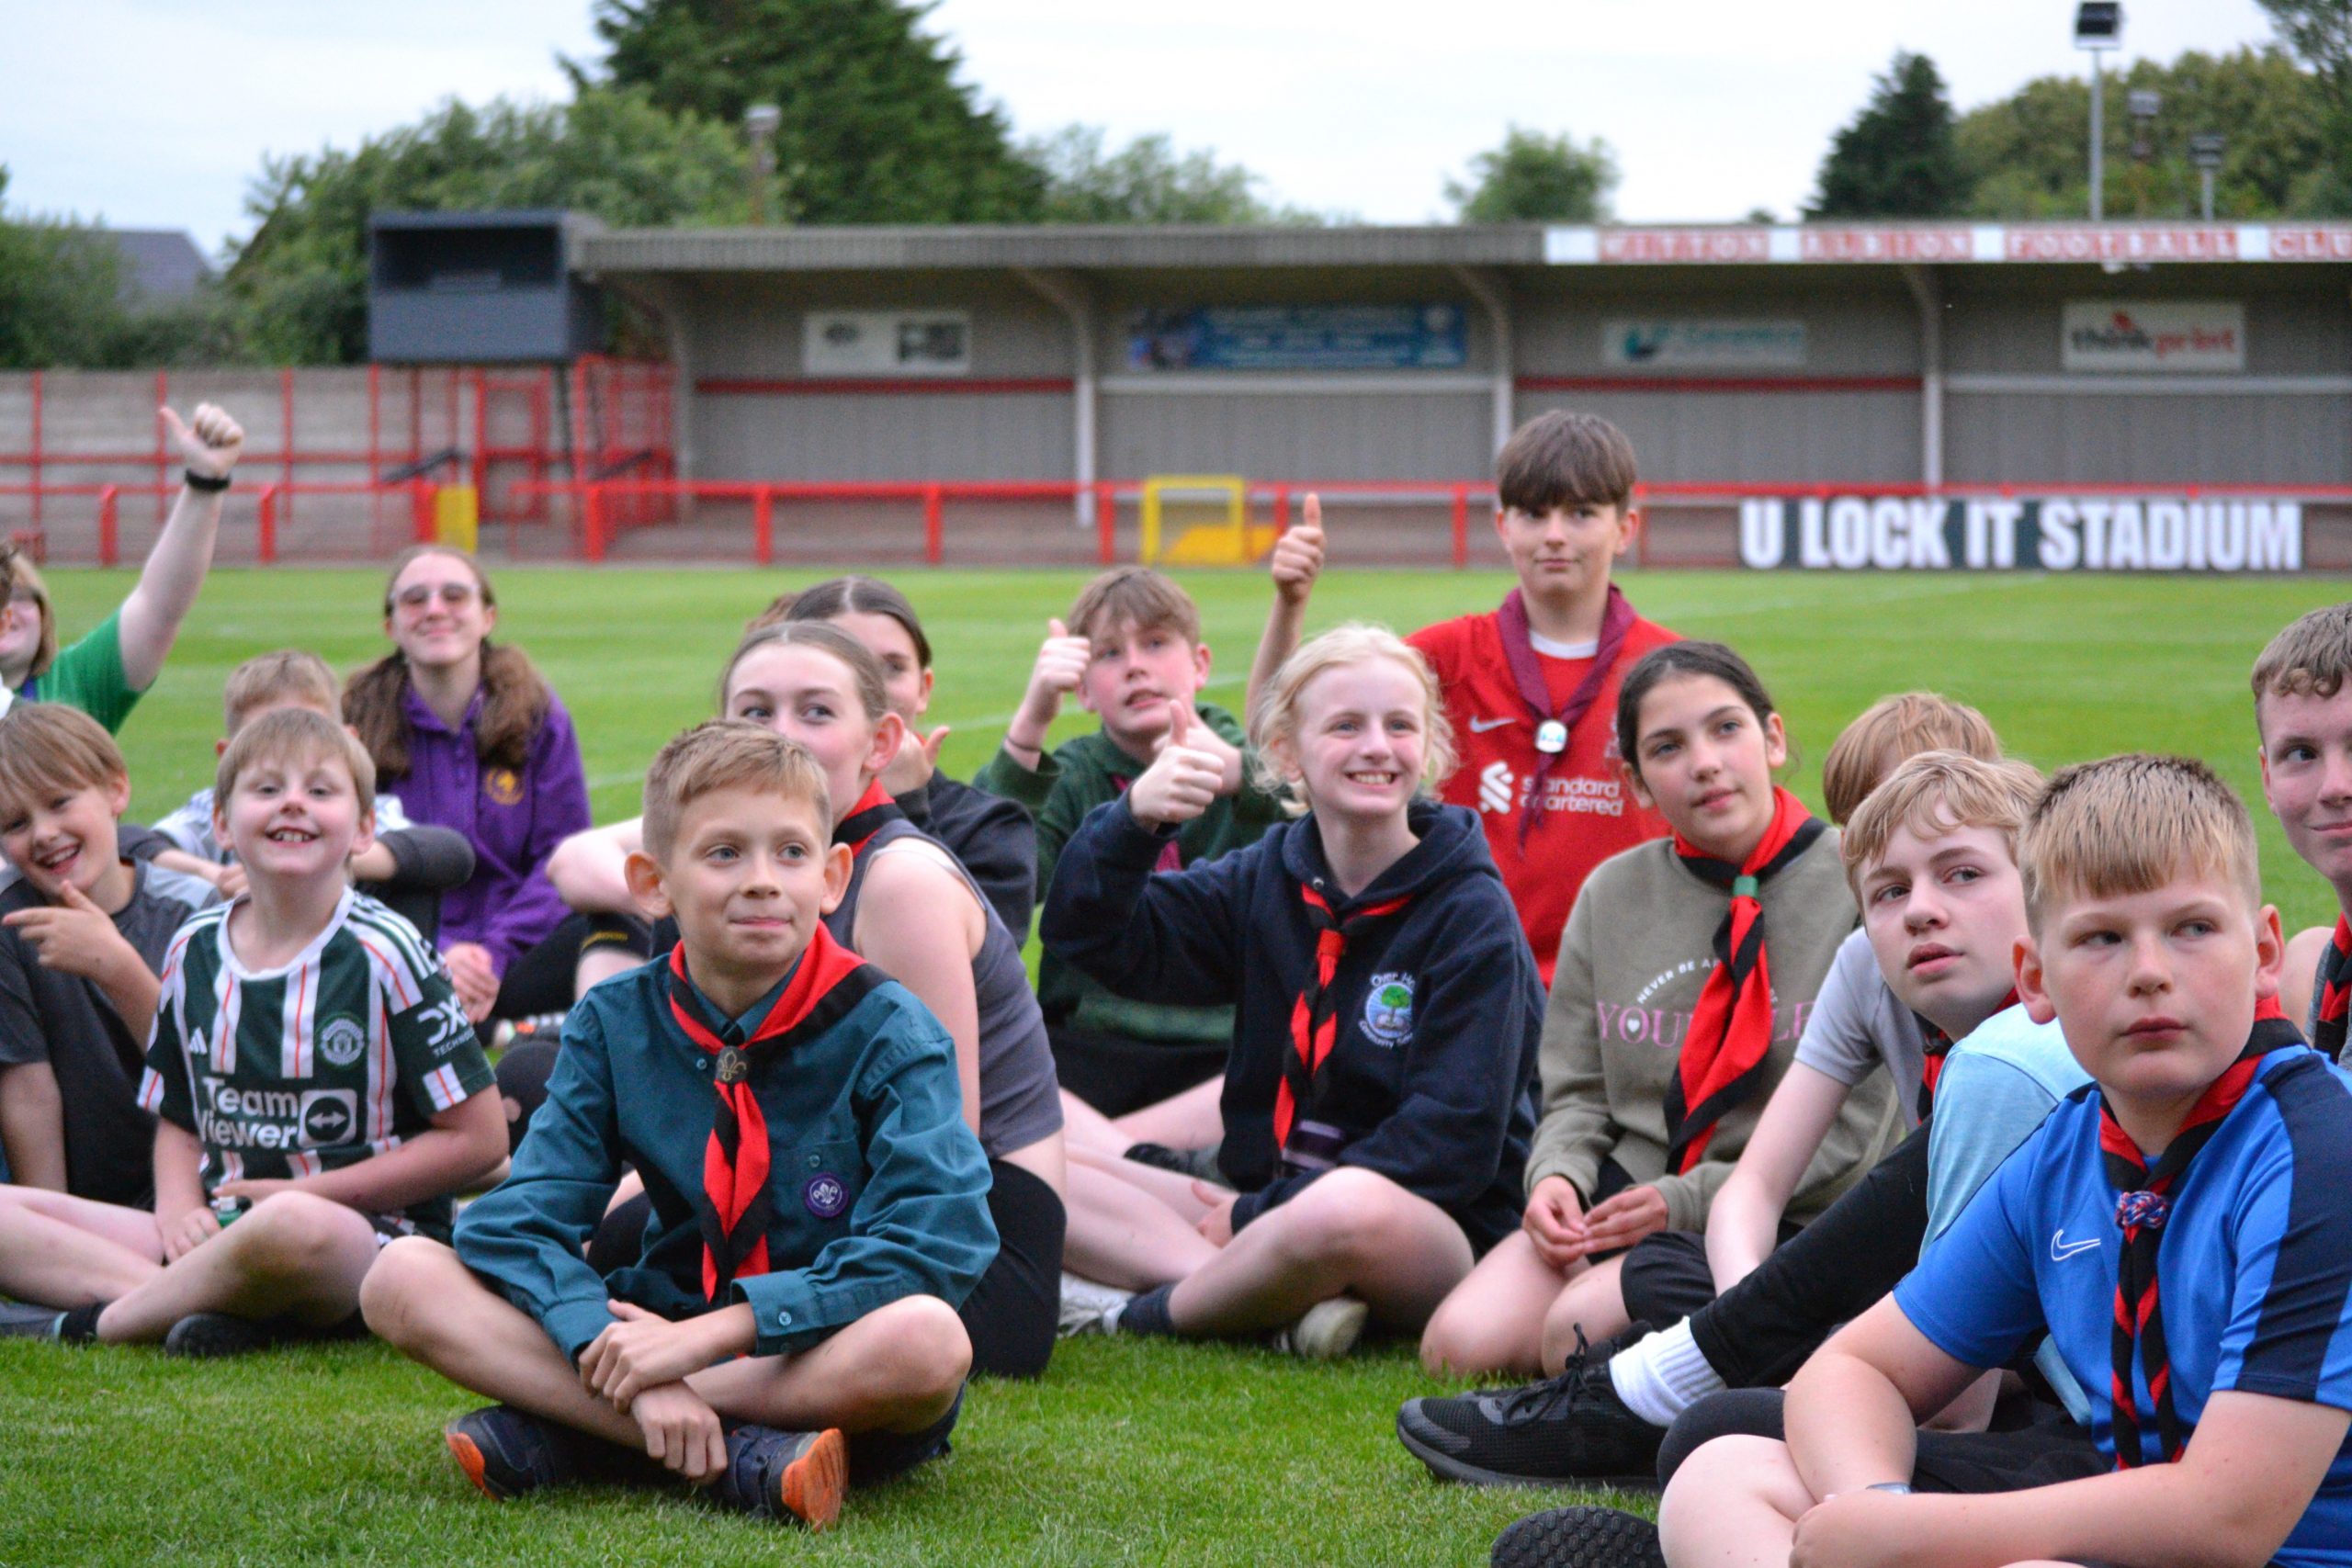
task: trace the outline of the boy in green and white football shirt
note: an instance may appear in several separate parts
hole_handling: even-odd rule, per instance
[[[247,870],[247,894],[187,921],[168,950],[139,1100],[158,1115],[153,1213],[28,1190],[0,1189],[0,1290],[42,1307],[0,1309],[0,1331],[74,1341],[164,1341],[167,1350],[217,1355],[266,1344],[271,1326],[327,1329],[352,1318],[361,1280],[385,1241],[402,1235],[448,1235],[452,1192],[488,1173],[505,1154],[505,1131],[491,1073],[438,959],[407,923],[347,885],[345,863],[372,838],[373,766],[350,734],[325,716],[289,707],[252,721],[232,741],[216,774],[216,829]]]

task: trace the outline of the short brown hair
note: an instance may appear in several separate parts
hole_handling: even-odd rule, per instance
[[[1928,692],[1911,692],[1881,698],[1844,728],[1825,754],[1822,779],[1826,807],[1831,821],[1843,827],[1877,786],[1905,760],[1929,750],[1953,751],[1991,762],[2003,755],[1996,733],[1977,709]]]
[[[101,725],[82,710],[62,703],[17,701],[0,716],[0,812],[14,813],[48,795],[105,786],[128,779],[128,768],[115,740]]]
[[[365,747],[343,725],[324,713],[302,706],[286,706],[261,715],[237,730],[221,756],[214,778],[215,809],[224,811],[241,773],[265,761],[330,760],[343,764],[351,777],[361,809],[372,814],[375,801],[376,768]]]
[[[1583,503],[1628,507],[1640,480],[1631,442],[1615,424],[1596,415],[1555,410],[1536,416],[1517,428],[1496,458],[1498,497],[1500,506],[1538,517],[1558,506]]]
[[[281,649],[249,658],[232,671],[224,687],[224,719],[227,732],[233,736],[248,717],[266,706],[297,705],[333,717],[340,716],[339,683],[323,660],[309,650]]]
[[[2341,603],[2306,613],[2278,634],[2258,657],[2250,674],[2258,727],[2264,697],[2309,694],[2323,699],[2334,697],[2352,675],[2352,603]]]
[[[1170,579],[1150,567],[1126,566],[1102,572],[1088,583],[1073,603],[1067,624],[1069,635],[1092,638],[1125,624],[1140,630],[1170,630],[1195,646],[1202,639],[1199,609],[1189,594]]]
[[[805,747],[752,722],[720,718],[707,721],[673,738],[654,759],[645,780],[642,840],[647,854],[663,863],[673,851],[678,826],[685,807],[702,795],[729,788],[746,788],[776,795],[812,809],[820,832],[831,830],[831,803],[823,770]]]
[[[10,595],[19,585],[31,592],[37,606],[40,631],[33,660],[28,670],[28,677],[37,677],[50,669],[59,650],[54,609],[43,580],[30,554],[9,539],[0,539],[0,597]]]
[[[2040,771],[2022,761],[1990,760],[1954,750],[1930,750],[1910,757],[1894,769],[1864,800],[1841,832],[1840,850],[1849,886],[1860,900],[1860,882],[1867,870],[1883,860],[1889,840],[1900,827],[1925,837],[1974,827],[2000,831],[2012,862],[2017,858],[2017,836],[2045,784]]]
[[[887,672],[878,658],[862,643],[843,630],[824,620],[782,620],[759,626],[746,634],[722,671],[716,696],[722,718],[735,672],[743,660],[760,649],[774,646],[795,646],[817,649],[842,663],[852,675],[856,696],[869,721],[878,721],[888,710]]]
[[[2050,780],[2018,835],[2018,859],[2030,919],[2038,931],[2053,900],[2065,894],[2109,897],[2153,891],[2188,874],[2225,876],[2254,908],[2260,904],[2258,854],[2252,819],[2242,799],[2204,762],[2185,757],[2132,753],[2064,768]]]

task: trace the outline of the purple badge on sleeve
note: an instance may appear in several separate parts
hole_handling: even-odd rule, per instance
[[[848,1193],[844,1184],[838,1177],[829,1172],[821,1172],[808,1179],[803,1189],[804,1204],[810,1213],[821,1219],[831,1219],[838,1216],[848,1207]]]

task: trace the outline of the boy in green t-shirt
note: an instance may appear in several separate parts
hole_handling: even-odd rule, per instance
[[[1079,594],[1067,621],[1053,620],[1000,752],[973,779],[978,787],[1023,804],[1036,819],[1039,898],[1048,890],[1060,851],[1089,811],[1123,795],[1171,739],[1216,753],[1226,763],[1219,797],[1203,816],[1186,824],[1169,852],[1168,870],[1210,860],[1253,841],[1282,815],[1278,803],[1250,783],[1241,727],[1229,713],[1199,698],[1212,666],[1196,604],[1183,590],[1156,570],[1126,566],[1100,574]],[[1040,962],[1039,992],[1063,1089],[1109,1117],[1152,1105],[1221,1071],[1231,1040],[1231,1009],[1148,1004],[1121,999],[1048,952]],[[1070,693],[1101,719],[1101,728],[1045,752],[1046,735]],[[1208,1100],[1207,1136],[1216,1136],[1215,1101]]]
[[[348,886],[345,865],[372,837],[373,767],[355,739],[326,716],[290,707],[253,721],[232,742],[216,773],[216,828],[247,869],[247,893],[186,923],[167,951],[139,1103],[156,1114],[153,1213],[48,1192],[0,1188],[0,1289],[40,1306],[6,1308],[0,1332],[71,1341],[164,1341],[167,1350],[209,1356],[260,1348],[274,1323],[298,1329],[335,1327],[353,1317],[361,1280],[385,1242],[402,1235],[447,1235],[453,1191],[488,1173],[506,1153],[505,1131],[491,1073],[438,959],[406,923]]]

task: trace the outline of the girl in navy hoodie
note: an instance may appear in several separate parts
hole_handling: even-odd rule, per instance
[[[1092,811],[1064,851],[1046,900],[1040,934],[1056,952],[1121,995],[1148,1000],[1237,1006],[1235,1038],[1222,1100],[1224,1187],[1074,1150],[1070,1157],[1111,1170],[1138,1193],[1122,1272],[1153,1287],[1133,1296],[1066,1277],[1064,1329],[1239,1337],[1288,1326],[1288,1348],[1317,1357],[1345,1353],[1367,1322],[1415,1333],[1476,1258],[1517,1226],[1521,1171],[1533,1123],[1528,1095],[1544,1003],[1534,964],[1473,813],[1425,798],[1453,756],[1434,681],[1421,657],[1385,629],[1347,625],[1308,642],[1282,668],[1251,726],[1262,768],[1307,808],[1248,849],[1181,871],[1154,874],[1165,841],[1213,800],[1222,774],[1217,757],[1186,745],[1186,713],[1175,712],[1170,743],[1124,797]]]

